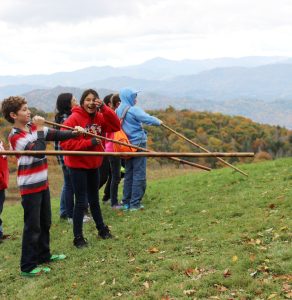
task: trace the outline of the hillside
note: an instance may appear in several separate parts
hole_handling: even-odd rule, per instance
[[[21,278],[18,270],[20,250],[22,225],[22,209],[20,203],[12,206],[5,205],[3,216],[6,232],[12,234],[12,238],[2,243],[0,249],[1,264],[0,273],[0,299],[7,299],[190,299],[291,299],[291,275],[292,271],[291,242],[292,159],[281,159],[258,164],[240,165],[240,167],[251,176],[245,178],[227,168],[209,173],[192,173],[170,178],[161,178],[149,182],[144,202],[146,210],[130,213],[114,212],[107,206],[103,206],[104,218],[111,227],[116,239],[104,241],[96,238],[96,231],[92,223],[85,224],[85,235],[89,241],[89,247],[81,251],[72,247],[72,230],[71,225],[58,221],[58,199],[53,199],[53,223],[51,231],[51,247],[54,253],[64,253],[69,257],[64,261],[50,265],[52,272],[35,279]]]

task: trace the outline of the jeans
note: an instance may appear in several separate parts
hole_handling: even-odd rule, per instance
[[[83,236],[83,221],[84,211],[87,206],[87,199],[88,201],[92,216],[95,222],[97,230],[102,230],[105,226],[103,220],[101,211],[99,203],[99,169],[87,169],[69,168],[69,172],[75,196],[75,202],[73,214],[73,229],[74,237]]]
[[[121,159],[118,157],[109,157],[110,166],[111,172],[110,191],[111,206],[117,205],[118,203],[118,187],[121,180],[121,170],[120,172],[121,166]]]
[[[4,237],[3,236],[3,230],[2,223],[1,214],[3,210],[3,208],[5,197],[5,190],[3,189],[4,190],[0,190],[0,238]]]
[[[29,272],[35,268],[38,264],[49,261],[51,256],[50,251],[50,237],[51,215],[50,193],[48,188],[46,190],[32,194],[22,195],[22,204],[24,211],[24,225],[22,241],[21,270],[25,272]]]
[[[62,169],[64,178],[64,182],[61,194],[60,209],[60,216],[67,216],[67,218],[72,218],[73,216],[74,202],[74,194],[70,176],[68,168],[66,166],[62,166]]]
[[[125,173],[124,180],[123,197],[123,201],[122,199],[123,204],[128,204],[130,208],[135,208],[140,206],[140,203],[145,193],[146,187],[146,165],[147,161],[146,157],[134,157],[125,161]],[[140,147],[146,148],[146,144],[141,144]]]

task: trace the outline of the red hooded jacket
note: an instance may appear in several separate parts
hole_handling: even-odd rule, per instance
[[[87,131],[101,136],[105,136],[106,132],[114,132],[120,130],[120,121],[115,112],[105,105],[103,105],[100,110],[100,112],[98,112],[93,116],[87,113],[82,107],[76,106],[72,108],[72,113],[69,117],[63,124],[71,127],[80,126],[87,130]],[[75,138],[60,142],[61,147],[63,150],[78,151],[92,151],[103,152],[105,144],[103,139],[102,144],[95,145],[93,141],[91,136],[85,135],[80,135]],[[102,163],[103,157],[101,156],[64,156],[65,165],[71,168],[75,168],[92,169],[100,167]]]
[[[8,186],[9,173],[8,166],[7,157],[5,156],[0,155],[0,190],[3,190],[7,188]],[[0,151],[3,148],[4,151],[4,148],[2,146],[2,142],[0,142]]]

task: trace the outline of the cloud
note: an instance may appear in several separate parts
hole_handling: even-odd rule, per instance
[[[86,0],[80,1],[64,0],[60,1],[54,0],[47,1],[27,0],[0,0],[0,62],[2,74],[35,73],[47,73],[59,71],[72,70],[93,65],[119,65],[134,64],[158,56],[173,59],[191,58],[196,59],[229,56],[262,55],[292,55],[292,43],[290,39],[292,32],[292,0],[281,0],[281,6],[277,0],[195,0],[122,0]]]

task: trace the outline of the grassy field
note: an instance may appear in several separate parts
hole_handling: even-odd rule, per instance
[[[72,226],[58,219],[58,195],[61,181],[56,174],[50,182],[54,197],[52,201],[53,223],[51,230],[51,247],[53,253],[65,253],[69,257],[64,261],[51,264],[51,273],[35,278],[22,278],[19,274],[19,263],[23,212],[19,203],[5,206],[3,216],[6,233],[12,234],[12,239],[0,244],[0,299],[211,299],[292,299],[292,269],[291,225],[292,205],[292,158],[239,166],[250,175],[247,179],[227,168],[210,172],[193,172],[178,170],[162,170],[163,174],[152,172],[144,201],[146,209],[142,211],[124,213],[113,211],[106,205],[102,205],[105,220],[111,227],[116,239],[104,241],[98,238],[92,222],[85,224],[85,234],[89,242],[89,248],[80,250],[72,247]]]

